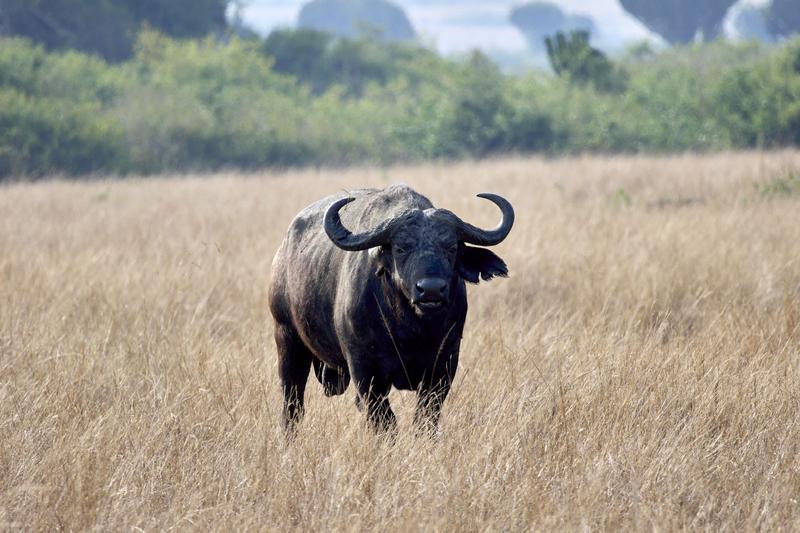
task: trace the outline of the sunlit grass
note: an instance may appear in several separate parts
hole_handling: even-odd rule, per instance
[[[139,180],[16,184],[0,188],[0,528],[25,530],[146,529],[356,530],[645,529],[775,530],[800,528],[799,400],[800,342],[800,195],[764,192],[800,172],[800,152],[701,156],[506,160],[406,168],[305,171],[286,174],[193,176]],[[307,414],[294,443],[285,445],[279,426],[280,400],[266,291],[272,257],[293,215],[309,202],[340,189],[382,185],[402,180],[474,224],[494,225],[498,210],[474,195],[485,190],[502,194],[516,206],[517,223],[509,238],[495,250],[509,265],[512,277],[472,286],[459,375],[445,406],[440,439],[432,441],[410,431],[414,395],[392,393],[401,428],[394,443],[372,435],[353,403],[354,391],[328,400],[315,380],[309,384]]]

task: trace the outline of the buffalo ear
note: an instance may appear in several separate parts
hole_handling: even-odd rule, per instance
[[[377,276],[381,276],[385,274],[388,268],[387,251],[385,246],[378,246],[369,249],[368,254],[373,261],[376,267],[375,273]]]
[[[489,250],[485,248],[474,247],[465,245],[460,245],[459,258],[457,262],[457,268],[460,275],[465,281],[472,283],[478,283],[480,279],[487,281],[496,276],[505,277],[508,275],[508,269],[506,263],[498,256]]]

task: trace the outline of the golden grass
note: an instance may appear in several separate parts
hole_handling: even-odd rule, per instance
[[[799,152],[698,156],[504,160],[408,168],[305,171],[271,175],[233,175],[7,185],[0,189],[0,529],[49,530],[199,529],[405,531],[632,529],[776,530],[800,528],[800,428],[800,194],[765,194],[765,182],[800,171]],[[517,208],[518,221],[508,240],[496,249],[509,263],[513,277],[472,287],[460,368],[437,441],[415,436],[409,425],[415,399],[411,393],[392,393],[401,431],[393,444],[371,434],[353,405],[353,387],[343,396],[326,400],[313,377],[308,390],[308,411],[295,443],[286,446],[279,428],[280,395],[265,292],[272,257],[292,216],[307,203],[339,189],[404,181],[476,224],[492,225],[497,209],[473,195],[486,189],[507,196]]]

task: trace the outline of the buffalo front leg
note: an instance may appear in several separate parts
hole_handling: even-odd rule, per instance
[[[302,418],[304,413],[304,393],[312,362],[312,356],[292,327],[276,324],[275,334],[278,356],[278,369],[283,395],[282,424],[288,435],[293,433],[297,424]]]
[[[443,404],[450,390],[455,375],[458,362],[458,353],[456,352],[443,361],[437,361],[438,365],[434,370],[432,378],[428,380],[423,380],[418,389],[417,405],[414,417],[414,424],[418,431],[423,431],[431,435],[435,435],[437,431]]]
[[[373,429],[378,432],[393,432],[396,428],[396,417],[391,408],[388,397],[390,386],[379,381],[374,378],[363,378],[356,381],[358,390],[358,398],[362,406],[366,408],[366,412],[368,420]]]
[[[450,390],[450,379],[443,379],[434,386],[422,386],[418,391],[417,404],[414,416],[414,424],[418,431],[434,436],[437,431],[443,404]]]

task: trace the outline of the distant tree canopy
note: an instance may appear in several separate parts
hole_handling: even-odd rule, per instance
[[[225,13],[229,0],[122,0],[128,6],[136,21],[145,22],[166,35],[178,38],[201,37],[217,31],[224,30],[226,25]]]
[[[691,43],[700,32],[704,40],[712,40],[722,32],[722,23],[730,7],[738,0],[620,0],[624,9],[671,44]],[[797,12],[796,0],[785,0],[787,4],[792,3]]]
[[[310,88],[314,94],[321,94],[334,85],[340,85],[348,96],[360,95],[369,83],[384,84],[395,78],[402,77],[414,84],[423,79],[433,66],[440,69],[445,62],[432,51],[412,43],[382,43],[370,38],[339,38],[328,33],[306,28],[296,29],[280,29],[272,31],[263,44],[262,50],[274,59],[273,69],[282,74],[288,74]]]
[[[622,71],[617,70],[610,60],[600,51],[590,46],[588,32],[582,31],[574,31],[567,34],[557,32],[554,38],[546,37],[545,42],[549,60],[555,73],[575,84],[582,85],[591,85],[597,90],[603,92],[620,92],[625,89],[626,77]]]
[[[555,77],[536,72],[520,77],[505,75],[480,52],[462,60],[445,58],[412,43],[384,43],[366,39],[343,39],[305,31],[277,34],[266,44],[253,39],[172,39],[150,29],[139,32],[132,59],[115,65],[74,50],[50,52],[24,38],[0,38],[0,178],[26,176],[146,173],[221,169],[406,162],[440,158],[478,157],[533,151],[550,153],[673,151],[800,146],[800,37],[781,46],[725,42],[638,53],[613,62],[589,45],[587,34],[558,35],[549,42]]]
[[[12,36],[23,36],[43,45],[48,49],[59,49],[70,48],[98,55],[110,61],[119,61],[130,58],[136,36],[144,24],[173,37],[198,37],[222,30],[226,27],[225,12],[229,0],[3,0],[0,4],[0,34]]]
[[[378,38],[387,41],[406,41],[415,38],[415,32],[406,14],[400,7],[386,0],[313,0],[303,6],[300,12],[298,20],[298,27],[319,30],[341,37],[355,38],[361,36],[365,33],[376,32]]]
[[[522,32],[532,49],[537,50],[544,49],[544,38],[559,32],[568,32],[578,30],[592,33],[596,31],[595,25],[590,17],[582,15],[565,14],[558,6],[549,2],[537,1],[516,6],[512,9],[510,17],[511,23]]]
[[[315,93],[323,91],[329,84],[327,79],[329,76],[326,57],[332,44],[333,38],[330,34],[312,29],[280,29],[272,31],[264,42],[263,51],[274,59],[273,67],[276,71],[293,75],[312,87]]]

